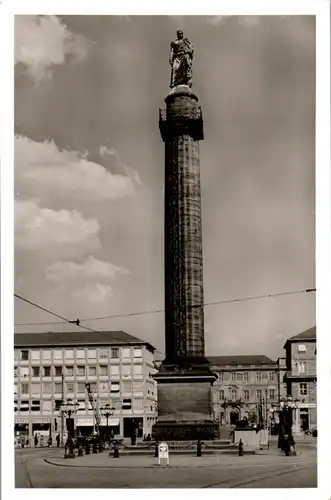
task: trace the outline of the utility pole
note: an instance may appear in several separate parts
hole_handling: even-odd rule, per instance
[[[64,443],[64,414],[61,408],[61,445],[65,444]],[[62,384],[62,399],[61,406],[64,405],[64,377],[63,370],[61,374]]]

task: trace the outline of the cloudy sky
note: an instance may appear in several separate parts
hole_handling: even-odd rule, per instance
[[[71,319],[91,318],[163,309],[163,196],[164,148],[158,129],[158,109],[163,106],[168,90],[170,68],[168,62],[169,43],[179,26],[194,44],[193,86],[203,108],[205,139],[200,146],[204,259],[205,303],[315,287],[314,236],[314,175],[315,25],[313,17],[279,17],[83,16],[33,17],[15,17],[15,293]],[[282,347],[285,339],[315,325],[315,293],[310,293],[215,305],[205,307],[206,354],[263,353],[274,358],[283,355]],[[164,351],[164,314],[160,313],[90,321],[83,324],[95,329],[124,330],[152,343]],[[15,323],[53,322],[56,318],[15,299]],[[66,331],[74,328],[61,324],[16,326],[15,331]]]

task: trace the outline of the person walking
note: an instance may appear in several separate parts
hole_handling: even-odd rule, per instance
[[[38,445],[38,437],[36,433],[35,435],[34,440],[34,444],[36,448]]]
[[[52,438],[50,435],[47,442],[48,446],[49,449],[52,445]]]
[[[57,447],[61,446],[60,445],[60,435],[59,433],[56,437]]]

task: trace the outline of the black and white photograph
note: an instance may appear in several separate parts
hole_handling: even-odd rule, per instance
[[[316,311],[316,184],[317,20],[314,14],[156,15],[15,14],[14,19],[14,80],[13,209],[14,252],[12,349],[14,353],[12,424],[7,436],[15,458],[14,483],[16,491],[24,489],[223,489],[277,489],[310,489],[311,499],[317,495],[319,422],[322,400],[318,396],[319,323]]]

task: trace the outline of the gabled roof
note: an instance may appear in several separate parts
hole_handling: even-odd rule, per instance
[[[207,358],[211,364],[215,366],[230,365],[254,365],[273,364],[277,363],[264,355],[253,354],[251,355],[247,355],[213,356],[207,356]]]
[[[152,352],[156,349],[149,343],[131,335],[123,331],[103,331],[101,332],[77,331],[75,332],[54,332],[32,333],[20,333],[14,334],[14,347],[21,347],[62,346],[110,345],[114,345],[118,346],[127,345],[146,345]]]
[[[290,342],[295,342],[304,340],[309,341],[316,341],[316,326],[313,327],[287,339],[285,343],[284,348],[286,348],[287,343]]]
[[[288,340],[295,340],[308,339],[312,339],[312,340],[316,339],[316,326],[315,326],[299,334],[289,338]]]

